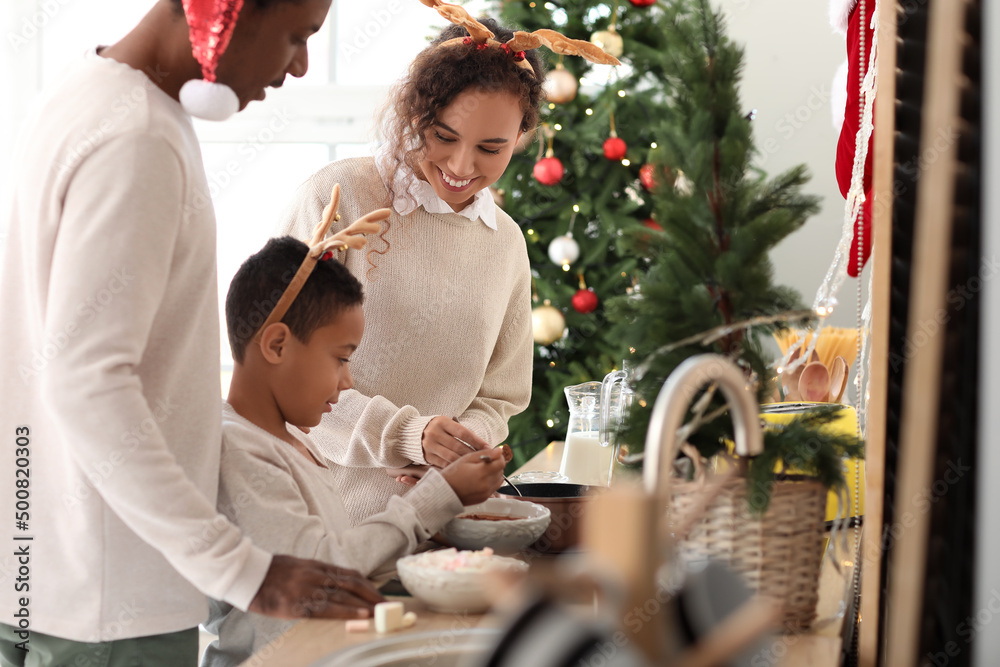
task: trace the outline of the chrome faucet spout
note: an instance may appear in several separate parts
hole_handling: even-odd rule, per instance
[[[734,428],[735,453],[743,456],[760,454],[763,450],[763,438],[759,421],[759,407],[753,394],[747,387],[747,381],[737,365],[722,355],[706,354],[691,357],[677,367],[666,380],[655,402],[645,443],[643,480],[647,492],[668,495],[670,480],[670,466],[678,451],[677,432],[682,427],[684,418],[699,389],[714,382],[727,400]]]

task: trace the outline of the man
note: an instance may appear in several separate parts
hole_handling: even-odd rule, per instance
[[[183,83],[203,77],[179,1],[160,0],[131,33],[112,46],[95,50],[47,94],[21,136],[15,155],[8,238],[0,276],[0,346],[0,426],[4,480],[0,511],[9,522],[14,559],[3,561],[0,611],[0,653],[6,664],[29,665],[194,665],[197,658],[197,624],[207,616],[206,594],[244,609],[281,617],[364,617],[381,596],[356,572],[261,551],[215,510],[221,435],[214,213],[191,120],[178,101]],[[240,110],[291,75],[301,77],[308,68],[306,40],[321,27],[332,0],[246,0],[227,47],[204,42],[218,59],[215,80],[235,92]]]

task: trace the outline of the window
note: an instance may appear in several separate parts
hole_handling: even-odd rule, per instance
[[[335,1],[322,31],[310,39],[310,71],[302,80],[291,79],[282,89],[269,91],[267,101],[255,104],[226,123],[196,122],[218,222],[220,320],[222,332],[220,346],[224,379],[232,364],[225,329],[223,303],[230,279],[244,259],[260,248],[272,233],[282,212],[300,183],[330,160],[370,154],[374,116],[393,82],[404,73],[412,58],[446,22],[433,11],[416,0],[366,0],[362,2]],[[141,20],[153,1],[124,0],[5,0],[0,11],[11,48],[4,50],[2,69],[11,84],[4,88],[19,93],[0,101],[0,120],[5,128],[0,179],[5,182],[12,166],[8,162],[14,134],[26,116],[28,104],[45,85],[53,81],[74,60],[94,45],[115,43]],[[485,13],[488,3],[484,0],[463,3],[473,15]]]

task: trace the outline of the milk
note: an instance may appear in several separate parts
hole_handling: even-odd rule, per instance
[[[560,469],[560,473],[566,476],[569,482],[587,485],[608,485],[609,471],[612,459],[613,447],[601,447],[597,431],[569,433],[565,444]]]

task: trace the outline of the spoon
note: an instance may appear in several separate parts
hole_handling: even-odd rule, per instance
[[[831,401],[838,403],[840,402],[847,385],[848,368],[846,361],[843,357],[838,355],[833,361],[833,365],[831,373]]]
[[[785,401],[798,402],[803,399],[798,389],[798,384],[799,378],[803,371],[805,365],[800,365],[798,368],[791,372],[786,371],[781,374],[781,380]],[[790,365],[800,357],[802,349],[797,347],[789,357],[788,365]]]
[[[523,497],[523,494],[519,490],[509,479],[505,474],[501,473],[503,478],[507,484],[511,486],[517,494],[518,496]],[[481,451],[469,443],[453,435],[454,438],[462,444],[474,451]],[[490,461],[493,459],[485,454],[480,457],[482,461]]]
[[[814,402],[828,402],[831,382],[830,373],[821,362],[811,362],[805,366],[798,380],[798,389],[804,400]]]

